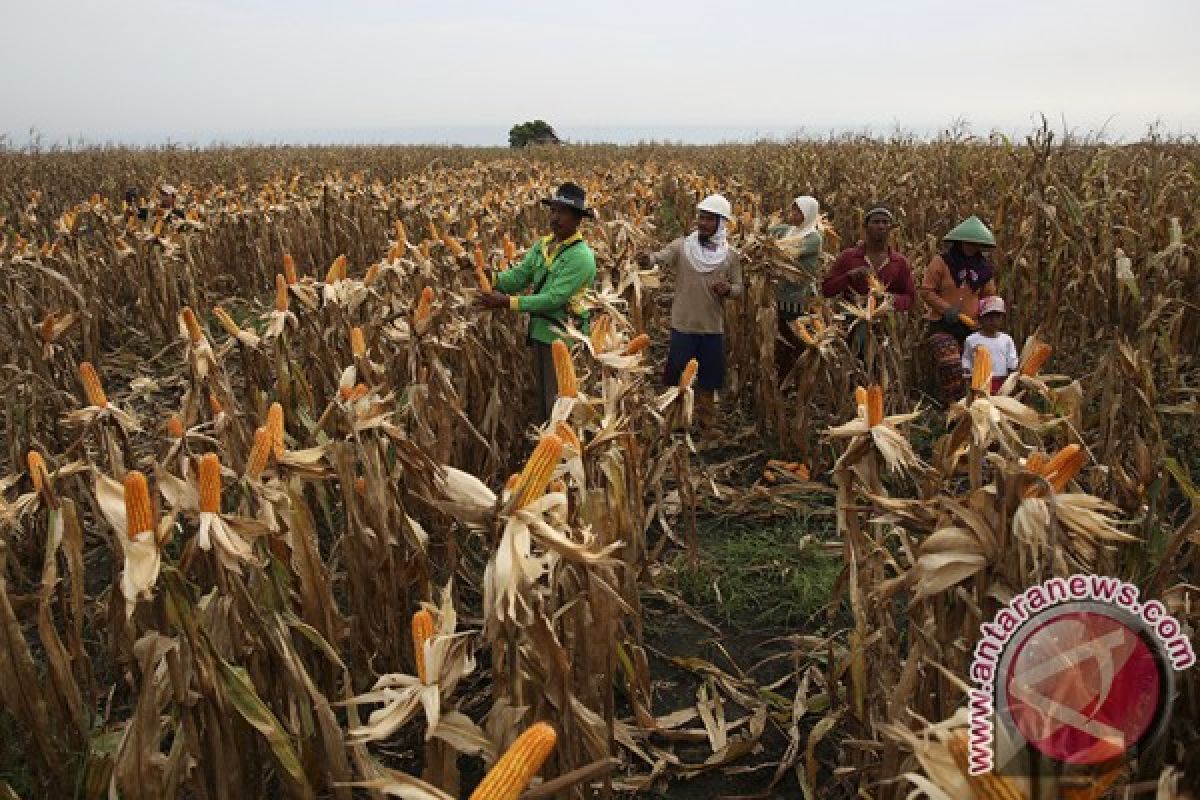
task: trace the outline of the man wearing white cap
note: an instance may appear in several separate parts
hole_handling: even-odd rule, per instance
[[[687,363],[694,358],[699,366],[695,385],[697,418],[702,430],[711,431],[716,423],[715,394],[724,384],[724,303],[727,298],[740,296],[743,292],[740,256],[726,241],[726,227],[732,216],[731,203],[724,197],[716,193],[703,199],[697,206],[696,229],[687,236],[678,238],[656,253],[639,255],[639,263],[644,267],[656,262],[674,271],[676,277],[671,316],[670,346],[663,377],[664,385],[676,385]]]
[[[995,295],[982,298],[979,304],[981,330],[971,334],[966,338],[963,349],[962,368],[968,377],[973,371],[976,348],[982,346],[988,350],[992,367],[991,389],[993,393],[1000,389],[1009,373],[1018,367],[1019,358],[1013,339],[1003,331],[1006,315],[1006,306],[1001,298]]]

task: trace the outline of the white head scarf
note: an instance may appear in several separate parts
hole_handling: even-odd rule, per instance
[[[689,260],[698,272],[706,274],[711,272],[724,263],[729,253],[729,249],[726,237],[726,220],[720,216],[716,233],[707,240],[707,245],[700,243],[698,230],[692,232],[684,239],[684,250]]]
[[[793,235],[802,236],[806,236],[811,233],[818,230],[819,218],[819,203],[814,197],[805,195],[795,198],[794,204],[804,215],[804,222]]]

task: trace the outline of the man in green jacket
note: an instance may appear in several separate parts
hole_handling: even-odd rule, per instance
[[[565,326],[570,322],[586,333],[588,329],[588,313],[583,302],[585,293],[593,284],[596,274],[595,254],[577,231],[584,217],[595,218],[594,210],[587,208],[585,191],[576,184],[568,182],[561,185],[554,196],[542,200],[550,209],[550,234],[540,239],[516,266],[495,276],[493,281],[494,291],[481,297],[479,303],[485,309],[529,313],[528,340],[533,347],[542,419],[549,420],[557,395],[557,387],[551,346],[556,339],[564,339]],[[529,287],[530,294],[518,294]]]

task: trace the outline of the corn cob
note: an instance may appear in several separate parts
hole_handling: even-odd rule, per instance
[[[520,478],[520,473],[513,473],[507,478],[503,489],[508,492],[512,492]]]
[[[397,244],[393,244],[388,251],[387,258],[389,262],[394,262],[400,259],[403,254],[401,247]]]
[[[191,341],[194,344],[198,344],[203,341],[203,334],[193,311],[190,307],[186,306],[182,310],[181,314]]]
[[[431,240],[427,239],[422,241],[420,248],[420,252],[425,260],[429,260],[431,257],[431,250],[430,248]]]
[[[559,397],[572,398],[578,397],[578,382],[570,352],[563,340],[556,340],[552,345],[552,354],[558,393]]]
[[[1044,454],[1039,451],[1035,451],[1027,457],[1025,467],[1029,471],[1038,474],[1043,474],[1044,467],[1046,462],[1046,458]]]
[[[679,388],[686,389],[691,387],[695,380],[698,370],[699,365],[697,359],[693,358],[686,365],[681,375],[679,383]]]
[[[96,370],[90,362],[85,361],[80,363],[79,371],[86,398],[90,405],[100,408],[108,407],[108,401]]]
[[[350,402],[356,402],[365,396],[369,391],[368,385],[360,382],[353,387],[350,392],[348,398]]]
[[[434,289],[430,286],[426,286],[422,291],[414,316],[414,321],[418,323],[424,322],[429,320],[432,314],[432,305],[434,298]]]
[[[492,284],[484,268],[477,266],[475,269],[475,276],[482,292],[486,293],[490,293],[494,290]]]
[[[797,319],[792,322],[792,330],[804,343],[815,348],[817,344],[816,338],[810,330],[808,325],[803,320]]]
[[[434,621],[431,614],[426,609],[421,609],[413,615],[411,622],[411,631],[417,674],[422,683],[426,683],[426,667],[424,655],[424,644],[434,634]]]
[[[27,464],[34,492],[41,493],[44,487],[48,473],[43,456],[37,450],[30,450],[27,454]]]
[[[216,395],[210,392],[208,398],[210,410],[213,416],[216,417],[224,413],[224,409]]]
[[[1073,443],[1067,445],[1047,461],[1043,469],[1043,474],[1056,492],[1061,492],[1072,479],[1078,474],[1086,460],[1086,454],[1080,445]]]
[[[969,753],[966,733],[958,730],[945,741],[947,749],[975,795],[979,800],[1028,800],[1015,782],[1006,776],[998,775],[993,772],[982,775],[970,775],[968,771],[969,767]]]
[[[363,284],[369,286],[377,279],[380,272],[380,267],[378,263],[370,265],[364,277]]]
[[[577,435],[571,427],[564,422],[560,421],[556,424],[554,432],[562,441],[565,446],[571,448],[576,454],[583,454],[583,447],[581,442]]]
[[[516,258],[517,253],[517,249],[515,244],[508,233],[506,232],[503,237],[502,245],[505,259],[510,262]]]
[[[1053,349],[1049,344],[1043,343],[1038,343],[1034,348],[1024,364],[1021,365],[1020,374],[1027,377],[1032,377],[1037,375],[1050,356]]]
[[[447,247],[455,258],[458,258],[464,255],[466,251],[456,239],[448,234],[447,234],[442,237],[442,241]]]
[[[557,739],[556,731],[548,723],[540,722],[533,725],[520,735],[486,775],[472,794],[469,800],[516,800],[536,774],[554,749]]]
[[[54,312],[49,312],[41,324],[39,335],[43,342],[50,343],[53,339],[53,332],[56,315]]]
[[[602,314],[596,318],[592,325],[589,337],[593,352],[598,353],[606,352],[610,344],[612,335],[612,320],[610,316],[606,314]]]
[[[215,453],[206,453],[201,457],[199,467],[199,504],[201,513],[220,513],[221,489],[220,463],[218,457]]]
[[[884,415],[883,395],[882,388],[878,385],[872,385],[869,389],[867,395],[867,411],[868,425],[873,428],[882,422]]]
[[[366,482],[364,477],[359,476],[355,479],[354,486],[355,493],[360,497],[366,497]]]
[[[960,313],[958,316],[960,323],[971,329],[977,329],[979,326],[975,319],[966,314]]]
[[[868,407],[869,401],[869,394],[867,389],[858,385],[855,389],[854,394],[856,407],[861,408],[865,411]]]
[[[343,254],[335,258],[330,267],[325,278],[325,284],[331,284],[347,278],[347,257]]]
[[[260,426],[255,430],[253,445],[246,466],[245,475],[249,478],[257,478],[265,468],[272,453],[272,437],[266,426]]]
[[[276,285],[275,308],[276,312],[287,312],[289,303],[288,284],[283,275],[276,274]]]
[[[166,425],[166,429],[169,436],[176,439],[181,439],[184,435],[184,426],[182,420],[179,415],[172,413],[168,419]]]
[[[984,345],[978,345],[975,350],[971,382],[971,390],[986,394],[990,393],[992,370],[992,361],[990,353]]]
[[[293,257],[289,254],[283,255],[283,274],[287,285],[291,285],[297,283],[297,276],[295,263]]]
[[[395,246],[399,248],[401,255],[407,242],[407,236],[406,229],[402,220],[398,219],[394,222],[395,238]]]
[[[275,402],[270,407],[267,415],[266,426],[271,435],[272,446],[274,456],[277,460],[283,457],[285,451],[284,436],[284,416],[282,407],[279,402]]]
[[[350,332],[350,340],[353,356],[357,358],[365,357],[366,352],[365,338],[362,328],[358,326],[353,326]]]
[[[147,480],[142,472],[135,470],[127,471],[124,481],[124,500],[126,515],[126,534],[130,540],[144,532],[154,530],[153,517]]]
[[[486,259],[481,245],[477,243],[473,246],[472,258],[475,269],[483,271],[486,267]]]
[[[442,236],[437,227],[434,221],[431,219],[429,222],[429,238],[433,240],[441,240]]]
[[[513,488],[513,492],[516,499],[516,508],[523,508],[542,496],[561,457],[564,442],[555,434],[548,434],[541,439],[519,476]]]
[[[621,355],[629,356],[638,354],[645,350],[650,345],[650,337],[647,333],[642,333],[633,338],[628,344]]]
[[[236,337],[242,331],[229,314],[221,307],[218,306],[213,308],[213,314],[229,335]]]

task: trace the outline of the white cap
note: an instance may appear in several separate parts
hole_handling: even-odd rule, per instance
[[[1006,313],[1006,307],[1003,299],[997,296],[988,296],[981,299],[979,306],[979,313],[981,317],[989,313]]]
[[[732,208],[730,202],[723,196],[719,194],[715,194],[705,197],[696,207],[698,211],[706,211],[722,217],[727,220],[732,220]]]

